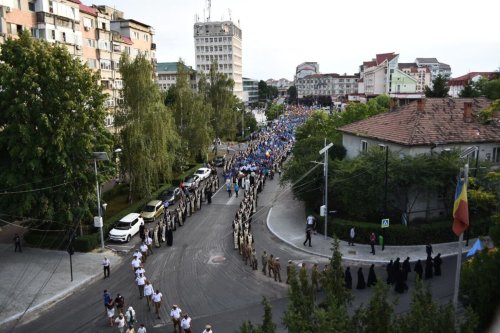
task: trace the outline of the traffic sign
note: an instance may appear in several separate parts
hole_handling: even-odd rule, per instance
[[[388,228],[390,223],[389,220],[390,219],[382,219],[381,224],[381,228]]]

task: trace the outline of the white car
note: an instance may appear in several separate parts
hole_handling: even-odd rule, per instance
[[[129,242],[133,236],[139,232],[139,228],[143,221],[143,220],[139,213],[130,213],[121,219],[113,229],[109,233],[109,238],[114,241]]]
[[[200,181],[201,181],[208,178],[209,177],[211,173],[211,169],[207,168],[200,168],[193,174],[200,177]]]
[[[200,181],[200,177],[197,175],[187,176],[186,178],[183,183],[184,183],[184,187],[188,189],[189,190],[193,190],[197,188],[198,188]]]

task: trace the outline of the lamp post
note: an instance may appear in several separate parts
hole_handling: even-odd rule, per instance
[[[333,143],[326,145],[326,137],[325,140],[325,147],[319,151],[319,154],[324,154],[324,180],[325,184],[324,205],[324,210],[325,214],[324,219],[324,237],[326,240],[327,236],[327,231],[328,209],[328,151],[333,145]]]
[[[101,251],[104,251],[104,244],[103,227],[103,223],[101,210],[100,197],[100,191],[98,178],[97,167],[97,161],[109,161],[109,158],[106,152],[93,152],[92,154],[94,162],[95,175],[96,179],[96,184],[97,204],[98,216],[94,218],[94,226],[100,228],[101,247]]]
[[[119,161],[119,155],[123,150],[120,148],[118,148],[114,150],[114,152],[116,155],[116,170],[117,168],[116,175],[116,179],[117,183],[120,183],[120,178]]]

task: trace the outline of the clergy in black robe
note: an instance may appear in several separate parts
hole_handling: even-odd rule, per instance
[[[387,284],[393,284],[394,282],[394,278],[393,260],[390,260],[386,267],[387,277]]]
[[[441,254],[439,252],[438,254],[434,259],[434,275],[437,276],[441,276],[441,269],[442,259],[440,258]]]
[[[370,267],[369,272],[367,283],[368,288],[369,287],[374,286],[377,282],[376,274],[375,273],[374,269],[374,265],[373,263]]]
[[[345,287],[348,289],[352,289],[352,276],[350,271],[350,267],[347,267],[344,275],[345,283]]]
[[[428,256],[426,261],[425,268],[425,273],[424,278],[425,280],[430,279],[433,277],[433,264],[432,257],[430,256]]]
[[[402,265],[403,279],[405,281],[407,281],[408,275],[411,271],[410,260],[409,262],[410,258],[408,256],[404,261]]]
[[[365,289],[366,285],[365,278],[364,280],[364,275],[362,271],[362,270],[361,266],[358,270],[358,279],[356,289]]]
[[[417,275],[419,279],[422,279],[423,273],[423,269],[422,264],[420,258],[416,263],[414,267],[414,270]]]
[[[404,293],[408,288],[408,287],[404,281],[403,278],[403,274],[401,268],[400,269],[396,271],[397,270],[394,271],[395,279],[395,291],[399,293]]]

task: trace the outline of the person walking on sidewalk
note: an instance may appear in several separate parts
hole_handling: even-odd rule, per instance
[[[144,291],[145,283],[146,279],[142,273],[141,273],[136,277],[136,281],[137,287],[138,285],[140,299],[142,299],[144,295]]]
[[[380,247],[381,245],[381,250],[384,251],[385,247],[384,238],[382,234],[380,234],[378,238],[379,242]]]
[[[183,331],[183,333],[192,333],[191,328],[191,319],[187,313],[185,313],[183,314],[183,318],[181,321],[181,327]]]
[[[117,296],[114,301],[115,305],[117,309],[117,313],[123,313],[123,311],[125,303],[124,297],[118,293]]]
[[[370,236],[370,240],[371,252],[369,253],[373,253],[371,254],[375,255],[375,248],[376,236],[374,232],[372,232]]]
[[[226,182],[227,191],[228,193],[228,197],[231,197],[232,193],[232,188],[230,187],[232,187],[230,179],[228,178],[229,181]]]
[[[141,322],[139,329],[138,327],[137,333],[147,333],[147,331],[144,324],[142,323]]]
[[[239,186],[237,182],[236,182],[234,186],[234,190],[235,192],[236,198],[238,198]]]
[[[170,312],[170,316],[174,327],[174,332],[178,331],[177,330],[177,326],[179,329],[179,333],[181,332],[180,319],[181,319],[182,311],[176,304],[174,304]]]
[[[303,243],[304,246],[306,246],[306,243],[309,242],[309,247],[312,247],[311,242],[311,231],[312,231],[310,227],[309,228],[309,224],[306,230],[306,238],[304,242]]]
[[[104,274],[104,278],[106,278],[110,276],[110,260],[106,257],[105,256],[102,262],[103,270]]]
[[[19,249],[19,252],[22,252],[21,244],[21,240],[20,236],[16,233],[13,239],[15,246],[15,251],[16,253]]]
[[[151,284],[149,280],[147,280],[144,287],[144,295],[146,298],[149,312],[150,310],[151,312],[152,298],[154,291],[153,285]]]
[[[133,325],[136,320],[136,315],[135,311],[132,306],[129,306],[125,314],[125,316],[126,322],[128,327],[133,327]]]
[[[433,250],[432,245],[429,243],[427,243],[426,247],[426,251],[427,257],[432,256]]]
[[[125,319],[123,314],[121,312],[118,317],[114,320],[114,323],[116,323],[118,328],[118,330],[120,333],[124,333],[125,329]]]
[[[306,220],[306,229],[310,229],[311,231],[315,231],[316,223],[315,218],[311,215],[309,215]]]
[[[354,226],[352,227],[351,227],[349,235],[349,241],[348,245],[350,245],[354,246],[355,230]]]

